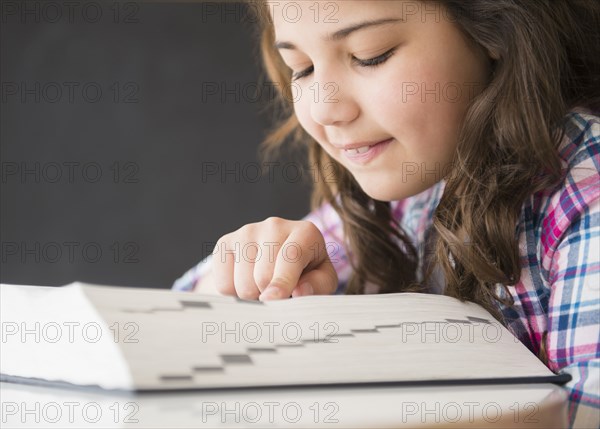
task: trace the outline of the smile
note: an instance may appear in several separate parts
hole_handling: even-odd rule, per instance
[[[355,164],[364,165],[370,162],[385,150],[390,144],[394,140],[393,138],[388,140],[378,143],[374,145],[357,148],[353,149],[343,150],[344,156]]]

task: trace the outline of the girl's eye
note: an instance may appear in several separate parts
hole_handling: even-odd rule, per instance
[[[361,60],[357,58],[353,57],[352,59],[354,63],[362,67],[376,67],[386,62],[395,52],[397,48],[394,48],[375,58],[365,60]],[[303,78],[311,74],[313,70],[313,65],[303,71],[296,73],[292,75],[292,80],[295,81]]]

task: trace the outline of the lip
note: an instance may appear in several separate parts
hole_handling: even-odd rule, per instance
[[[374,144],[367,152],[359,154],[352,154],[348,153],[345,149],[341,149],[345,157],[356,164],[365,165],[385,150],[394,139],[390,137],[390,139]],[[347,148],[351,148],[354,146],[357,148],[367,146],[364,144],[360,145],[350,145],[346,146]]]
[[[349,144],[333,145],[339,149],[344,150],[355,149],[367,146],[371,146],[391,140],[391,138],[387,140],[384,140],[376,141],[366,142],[368,141]]]

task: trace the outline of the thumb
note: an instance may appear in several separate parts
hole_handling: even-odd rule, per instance
[[[338,276],[330,260],[327,258],[320,266],[305,273],[301,276],[296,287],[292,292],[292,297],[296,297],[310,295],[323,295],[332,294],[336,291],[338,284]]]

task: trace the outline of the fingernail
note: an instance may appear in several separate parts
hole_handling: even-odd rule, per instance
[[[300,290],[302,296],[312,295],[314,294],[314,290],[311,284],[309,283],[303,283],[303,284],[299,286]]]
[[[262,293],[260,296],[260,299],[279,299],[281,296],[281,289],[278,287],[273,285],[269,285]]]

